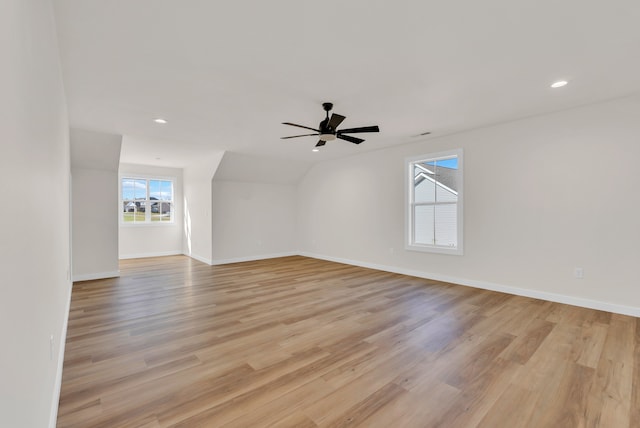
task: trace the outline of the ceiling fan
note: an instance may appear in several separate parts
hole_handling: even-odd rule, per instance
[[[356,144],[359,144],[366,140],[344,134],[374,132],[379,132],[379,126],[371,126],[352,128],[337,130],[337,127],[342,123],[345,118],[344,116],[334,113],[329,118],[329,112],[333,107],[332,103],[327,102],[322,104],[327,116],[319,125],[319,129],[309,127],[288,122],[283,122],[283,124],[315,131],[317,133],[282,137],[284,139],[294,138],[308,136],[319,136],[319,140],[315,147],[324,146],[327,141],[331,141],[337,138]]]

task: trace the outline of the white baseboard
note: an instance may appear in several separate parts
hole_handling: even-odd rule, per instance
[[[120,275],[119,271],[114,271],[110,272],[106,272],[87,274],[73,275],[73,282],[94,280],[110,278],[119,277]]]
[[[177,255],[183,255],[182,250],[178,251],[157,252],[149,253],[130,254],[124,255],[119,255],[119,259],[123,260],[124,259],[148,258],[153,257],[159,257]]]
[[[55,428],[57,424],[57,418],[61,388],[64,361],[64,357],[69,316],[72,291],[72,282],[68,282],[68,293],[63,323],[59,340],[58,353],[57,368],[54,387],[54,393],[50,413],[49,428]]]
[[[203,263],[210,265],[214,264],[212,263],[214,262],[210,259],[194,254],[185,254],[187,253],[183,254]]]
[[[515,295],[604,311],[626,315],[640,317],[640,307],[622,305],[614,303],[594,300],[580,297],[535,290],[490,282],[470,279],[398,267],[329,256],[314,253],[293,251],[225,259],[217,259],[211,260],[194,254],[186,255],[209,265],[219,265],[267,259],[299,255],[324,260],[390,272],[422,278],[435,280]],[[97,279],[119,276],[118,272],[117,273],[99,274],[95,277],[83,276],[79,279],[74,275],[74,281]],[[136,257],[152,257],[166,255],[173,255],[182,253],[139,255]]]
[[[386,265],[382,265],[354,260],[339,258],[312,253],[304,252],[298,253],[303,256],[346,264],[384,271],[422,278],[440,281],[521,296],[593,309],[626,315],[640,317],[640,308],[599,301],[578,297],[522,288],[500,284],[426,272]]]
[[[298,252],[284,252],[282,253],[276,253],[259,255],[243,257],[236,258],[222,259],[213,260],[212,265],[219,265],[235,263],[243,262],[260,260],[276,258],[294,256],[301,254]]]

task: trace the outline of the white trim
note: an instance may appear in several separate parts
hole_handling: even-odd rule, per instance
[[[64,315],[63,323],[59,340],[58,348],[59,348],[54,388],[53,398],[51,406],[49,425],[49,428],[56,428],[62,379],[64,362],[64,357],[68,325],[72,292],[72,282],[68,281],[68,293]]]
[[[87,274],[77,275],[73,275],[73,282],[93,280],[112,278],[119,277],[121,272],[117,271],[114,271],[112,272],[106,272]]]
[[[282,253],[274,253],[270,254],[241,257],[237,258],[223,259],[213,260],[212,265],[219,265],[252,261],[276,258],[285,257],[295,256],[301,254],[298,252],[284,252]]]
[[[168,227],[172,226],[177,227],[180,225],[174,221],[170,222],[164,221],[155,221],[153,222],[121,222],[119,227],[126,228],[149,227]]]
[[[210,259],[194,254],[189,254],[183,253],[184,255],[189,257],[206,264],[209,265],[213,265],[213,261]]]
[[[143,258],[158,257],[178,255],[183,255],[182,251],[167,251],[165,252],[142,253],[135,254],[119,255],[119,260],[130,259]]]
[[[528,289],[489,282],[438,274],[415,270],[402,268],[328,256],[313,253],[301,252],[300,255],[308,257],[368,268],[422,278],[446,282],[464,286],[500,292],[508,294],[539,299],[559,303],[637,317],[640,317],[640,307],[629,306],[554,293]]]

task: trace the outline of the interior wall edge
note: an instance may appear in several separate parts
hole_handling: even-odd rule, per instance
[[[256,255],[251,256],[234,258],[224,259],[214,259],[211,264],[214,265],[220,265],[236,263],[263,260],[276,258],[296,256],[301,254],[295,250],[291,252],[274,253],[270,254]]]
[[[205,257],[200,256],[196,254],[190,254],[184,253],[184,255],[191,258],[211,266],[212,264],[213,266],[213,260],[209,259]]]
[[[73,282],[87,281],[92,280],[106,279],[111,278],[115,278],[120,276],[120,271],[113,271],[109,272],[104,272],[87,274],[73,275]]]
[[[53,394],[49,422],[49,428],[56,428],[62,382],[64,359],[68,326],[68,322],[70,311],[70,306],[72,294],[72,289],[73,283],[69,280],[66,302],[66,307],[64,313],[63,322],[60,335],[60,340],[58,348],[58,356]]]
[[[184,254],[180,251],[167,251],[165,252],[140,253],[134,254],[130,254],[120,255],[119,258],[120,260],[131,259],[143,258],[158,257],[178,255]]]

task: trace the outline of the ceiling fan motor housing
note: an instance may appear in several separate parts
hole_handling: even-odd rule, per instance
[[[331,141],[336,139],[336,130],[331,128],[329,125],[330,118],[329,117],[329,111],[331,111],[333,107],[333,103],[328,102],[323,103],[323,107],[326,112],[326,118],[320,122],[319,127],[320,132],[319,139],[323,141]]]
[[[331,128],[329,125],[329,119],[327,116],[327,118],[320,122],[319,127],[320,132],[319,139],[325,141],[331,141],[335,139],[336,130]]]

